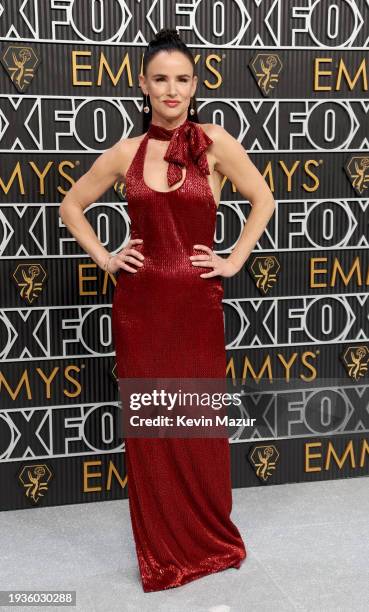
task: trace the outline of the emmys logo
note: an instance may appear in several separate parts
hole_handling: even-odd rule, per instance
[[[20,288],[20,296],[30,304],[32,303],[42,289],[43,284],[47,274],[40,264],[19,264],[16,269],[13,275],[13,277]]]
[[[257,287],[262,294],[267,294],[268,290],[272,288],[277,278],[277,273],[279,272],[280,268],[279,264],[275,256],[264,256],[266,257],[256,256],[249,267],[249,271],[254,280]]]
[[[261,481],[266,482],[276,468],[276,463],[279,458],[279,453],[277,449],[274,445],[267,445],[263,446],[257,446],[252,449],[249,455],[249,460],[255,470],[256,474]]]
[[[361,377],[366,375],[368,368],[369,354],[369,350],[367,346],[362,345],[355,347],[348,347],[341,356],[341,358],[345,366],[346,371],[351,378],[356,381]]]
[[[369,180],[369,158],[366,154],[366,156],[357,156],[351,157],[344,167],[347,174],[353,187],[358,194],[362,194],[367,187],[367,183]]]
[[[274,84],[278,82],[280,73],[282,69],[282,64],[278,55],[273,53],[259,53],[249,62],[249,67],[256,81],[259,88],[264,96],[268,96],[274,88]]]
[[[21,92],[25,91],[28,87],[33,78],[41,60],[36,54],[32,47],[20,45],[9,45],[3,52],[0,57],[2,63],[14,84],[20,93]]]
[[[117,195],[121,201],[126,201],[126,185],[124,181],[117,181],[114,185],[114,190]]]
[[[35,464],[37,465],[24,466],[19,475],[19,479],[25,491],[25,496],[35,504],[37,504],[40,498],[44,496],[44,491],[48,491],[48,484],[52,476],[50,469],[44,464]]]

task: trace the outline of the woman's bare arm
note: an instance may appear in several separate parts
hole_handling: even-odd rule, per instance
[[[215,168],[230,180],[245,199],[249,201],[252,208],[237,244],[227,260],[240,270],[252,251],[259,238],[265,229],[275,209],[275,203],[272,192],[264,178],[250,159],[245,149],[240,142],[219,125],[213,124],[209,130],[209,135],[214,142],[212,150],[216,158]]]
[[[118,180],[125,180],[121,172],[127,165],[127,153],[128,147],[123,139],[99,156],[85,174],[79,178],[65,196],[59,208],[59,214],[63,222],[80,245],[101,268],[106,262],[109,252],[104,248],[83,212],[85,208],[92,204]]]

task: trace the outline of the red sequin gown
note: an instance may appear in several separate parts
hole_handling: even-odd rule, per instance
[[[118,377],[181,377],[208,378],[225,377],[226,360],[222,300],[223,288],[221,277],[201,278],[199,274],[209,272],[212,268],[193,266],[188,256],[204,252],[194,248],[193,244],[204,244],[213,248],[216,218],[216,204],[206,176],[209,170],[205,151],[212,141],[198,124],[187,119],[176,129],[168,130],[152,123],[140,144],[126,175],[126,191],[131,228],[131,237],[144,239],[134,247],[145,255],[144,267],[134,266],[138,271],[134,273],[122,269],[119,273],[113,299],[112,322]],[[245,546],[237,528],[230,518],[232,503],[229,442],[227,438],[131,438],[125,438],[126,465],[130,514],[140,573],[144,591],[155,591],[178,586],[229,567],[239,567],[246,554]],[[144,182],[143,169],[147,142],[150,137],[170,141],[164,158],[168,163],[168,187],[181,182],[181,165],[186,167],[185,181],[179,188],[165,192],[153,190]]]

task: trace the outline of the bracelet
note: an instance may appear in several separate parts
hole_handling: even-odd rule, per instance
[[[103,266],[103,270],[105,271],[109,271],[108,270],[109,265],[111,258],[114,256],[111,254],[109,254]]]

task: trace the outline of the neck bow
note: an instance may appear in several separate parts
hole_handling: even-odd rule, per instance
[[[173,129],[168,129],[151,122],[147,134],[147,138],[154,138],[160,140],[169,140],[170,142],[164,158],[169,164],[167,172],[168,185],[171,186],[181,180],[182,176],[182,167],[187,167],[191,158],[203,175],[210,174],[207,159],[205,152],[208,147],[213,141],[203,130],[200,125],[187,119],[187,120],[178,127]]]

